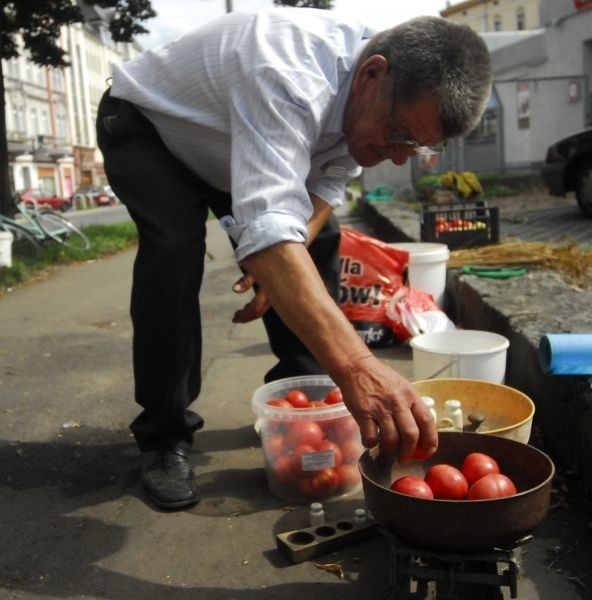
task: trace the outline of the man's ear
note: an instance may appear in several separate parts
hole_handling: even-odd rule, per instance
[[[352,86],[354,92],[359,93],[364,90],[367,86],[377,82],[380,84],[389,73],[390,67],[386,58],[381,55],[376,54],[368,57],[358,66]]]

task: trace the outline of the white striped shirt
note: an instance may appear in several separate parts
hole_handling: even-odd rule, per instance
[[[165,46],[150,51],[122,65],[114,65],[111,95],[131,101],[151,120],[170,151],[194,172],[214,187],[232,194],[232,215],[220,221],[237,244],[236,256],[238,260],[281,241],[305,242],[307,238],[306,224],[313,213],[309,193],[315,194],[333,207],[342,204],[347,182],[360,173],[360,168],[348,154],[342,130],[343,113],[356,61],[369,38],[375,33],[360,23],[343,23],[328,10],[281,8],[258,13],[242,12],[230,13]]]

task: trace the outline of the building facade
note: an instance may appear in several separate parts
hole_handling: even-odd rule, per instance
[[[97,150],[94,124],[99,101],[106,88],[112,64],[122,62],[140,53],[142,48],[136,43],[125,44],[113,42],[108,31],[109,13],[103,9],[85,6],[83,10],[86,22],[62,28],[61,45],[66,51],[70,66],[65,68],[38,67],[23,53],[17,58],[2,61],[5,90],[5,102],[10,184],[14,192],[36,187],[69,199],[79,185],[101,185],[106,183],[100,154]]]
[[[439,12],[441,16],[451,21],[467,25],[477,32],[514,31],[521,31],[541,27],[541,0],[468,0],[452,5],[449,1],[446,8]]]

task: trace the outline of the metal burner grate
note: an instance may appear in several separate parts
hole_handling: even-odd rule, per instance
[[[512,599],[517,597],[517,585],[519,569],[519,548],[531,540],[533,536],[527,536],[513,544],[510,548],[461,554],[430,550],[405,544],[399,540],[388,530],[380,528],[381,532],[391,541],[390,560],[390,600],[504,600],[504,588]]]

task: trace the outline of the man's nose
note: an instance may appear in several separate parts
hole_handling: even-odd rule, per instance
[[[404,164],[414,153],[413,148],[401,145],[402,146],[393,146],[389,153],[389,157],[392,162],[396,165],[400,166]]]

